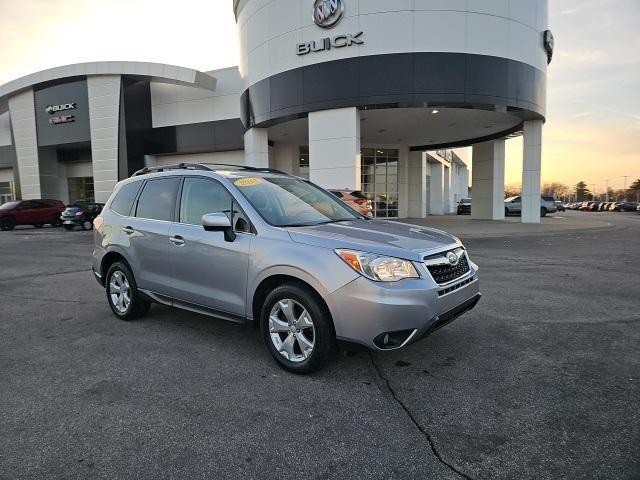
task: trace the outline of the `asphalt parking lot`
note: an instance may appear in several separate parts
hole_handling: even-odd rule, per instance
[[[558,479],[563,478],[640,479],[640,214],[605,214],[609,226],[591,229],[495,236],[461,234],[473,260],[480,265],[483,299],[475,310],[430,337],[402,351],[385,354],[340,355],[327,369],[311,377],[292,376],[279,369],[268,355],[256,330],[155,305],[145,319],[127,324],[115,319],[90,271],[92,233],[26,228],[0,234],[0,479],[41,478],[237,478]],[[589,214],[566,212],[567,218],[586,218]]]

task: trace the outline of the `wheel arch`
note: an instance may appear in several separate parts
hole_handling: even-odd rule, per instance
[[[254,325],[258,326],[260,321],[260,311],[267,297],[271,291],[277,287],[284,284],[291,284],[296,285],[308,291],[311,295],[315,297],[319,304],[325,311],[330,321],[335,335],[335,327],[333,324],[333,318],[329,307],[319,290],[310,283],[296,276],[289,273],[275,273],[262,279],[256,288],[251,298],[251,315]]]
[[[106,274],[109,269],[114,262],[121,261],[125,262],[129,269],[131,269],[131,265],[123,253],[119,251],[114,249],[107,252],[101,259],[100,268],[101,282],[104,287]]]

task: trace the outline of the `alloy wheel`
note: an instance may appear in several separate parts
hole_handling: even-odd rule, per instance
[[[131,302],[131,292],[129,283],[126,277],[122,271],[116,270],[111,277],[109,285],[109,297],[116,311],[121,314],[125,314],[127,311]]]
[[[286,359],[295,363],[303,362],[312,354],[315,342],[315,327],[311,316],[305,307],[293,299],[283,299],[276,302],[269,315],[269,332],[272,343],[278,352]]]

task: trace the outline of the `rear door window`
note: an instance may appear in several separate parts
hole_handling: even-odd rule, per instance
[[[175,213],[176,200],[180,179],[177,177],[170,177],[146,181],[137,203],[136,217],[150,219],[166,221],[173,221]]]
[[[129,216],[134,202],[140,186],[140,182],[134,182],[125,185],[119,190],[110,206],[111,210],[123,216]]]

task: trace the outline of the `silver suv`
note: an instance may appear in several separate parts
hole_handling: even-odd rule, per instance
[[[522,208],[522,201],[520,195],[515,197],[511,197],[504,200],[505,206],[505,216],[508,216],[512,214],[521,214]],[[541,197],[540,210],[540,216],[545,217],[549,213],[557,213],[558,208],[554,201],[553,197]]]
[[[124,321],[142,317],[154,302],[237,322],[252,322],[259,326],[269,352],[282,367],[296,373],[307,373],[323,367],[339,345],[357,345],[376,350],[399,349],[437,330],[473,308],[480,299],[476,268],[459,239],[441,231],[393,221],[373,220],[359,214],[330,193],[305,180],[272,170],[220,165],[183,164],[139,171],[131,178],[119,183],[95,223],[95,246],[92,269],[99,283],[105,287],[109,304],[114,314]]]

